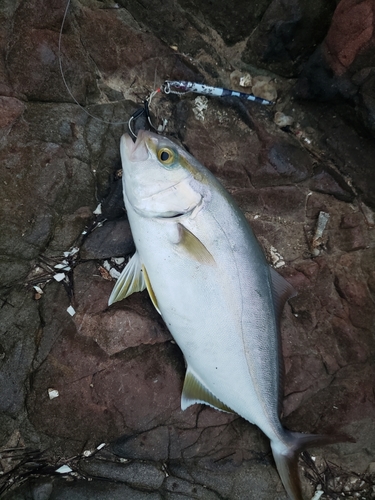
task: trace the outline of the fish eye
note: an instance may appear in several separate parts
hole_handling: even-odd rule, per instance
[[[175,154],[171,149],[167,148],[162,148],[157,152],[157,156],[159,160],[162,164],[166,166],[170,166],[173,163],[175,158]]]

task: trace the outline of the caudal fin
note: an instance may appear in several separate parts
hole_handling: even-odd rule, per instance
[[[275,441],[271,442],[271,446],[276,466],[282,482],[291,500],[303,500],[301,485],[298,469],[298,459],[300,452],[309,447],[335,443],[340,442],[355,441],[347,435],[336,435],[336,436],[305,434],[286,431],[285,438],[283,441]]]

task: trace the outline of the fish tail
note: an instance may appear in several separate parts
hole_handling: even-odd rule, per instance
[[[292,500],[303,500],[301,483],[298,471],[298,460],[300,452],[309,447],[318,446],[340,442],[355,441],[347,435],[319,435],[298,433],[285,430],[285,434],[282,441],[278,440],[271,441],[271,446],[274,458],[279,475],[287,493]]]

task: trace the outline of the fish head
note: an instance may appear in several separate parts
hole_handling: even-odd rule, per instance
[[[123,179],[124,197],[136,212],[143,217],[173,218],[191,213],[195,208],[202,205],[203,201],[208,199],[209,195],[208,182],[201,170],[202,166],[188,153],[169,139],[141,129],[138,134],[135,144],[127,133],[122,136],[120,147],[123,171]]]

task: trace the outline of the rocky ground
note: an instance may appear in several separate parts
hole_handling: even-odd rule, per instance
[[[119,140],[129,118],[146,96],[166,79],[183,79],[240,89],[277,102],[272,106],[196,96],[157,95],[150,105],[155,125],[168,120],[166,131],[213,171],[238,202],[255,231],[271,263],[296,287],[298,294],[285,308],[282,324],[285,383],[283,424],[296,432],[347,433],[357,440],[304,453],[300,467],[307,498],[375,498],[375,338],[374,334],[375,266],[375,65],[375,0],[262,0],[256,2],[201,2],[197,0],[127,1],[74,0],[68,12],[61,40],[61,61],[70,94],[67,90],[59,69],[59,36],[66,0],[3,0],[0,6],[0,182],[2,215],[0,221],[0,496],[8,500],[23,499],[286,499],[272,460],[268,441],[259,430],[240,418],[197,405],[181,412],[180,396],[184,374],[183,357],[144,291],[108,308],[107,303],[115,279],[134,249],[121,198]]]

